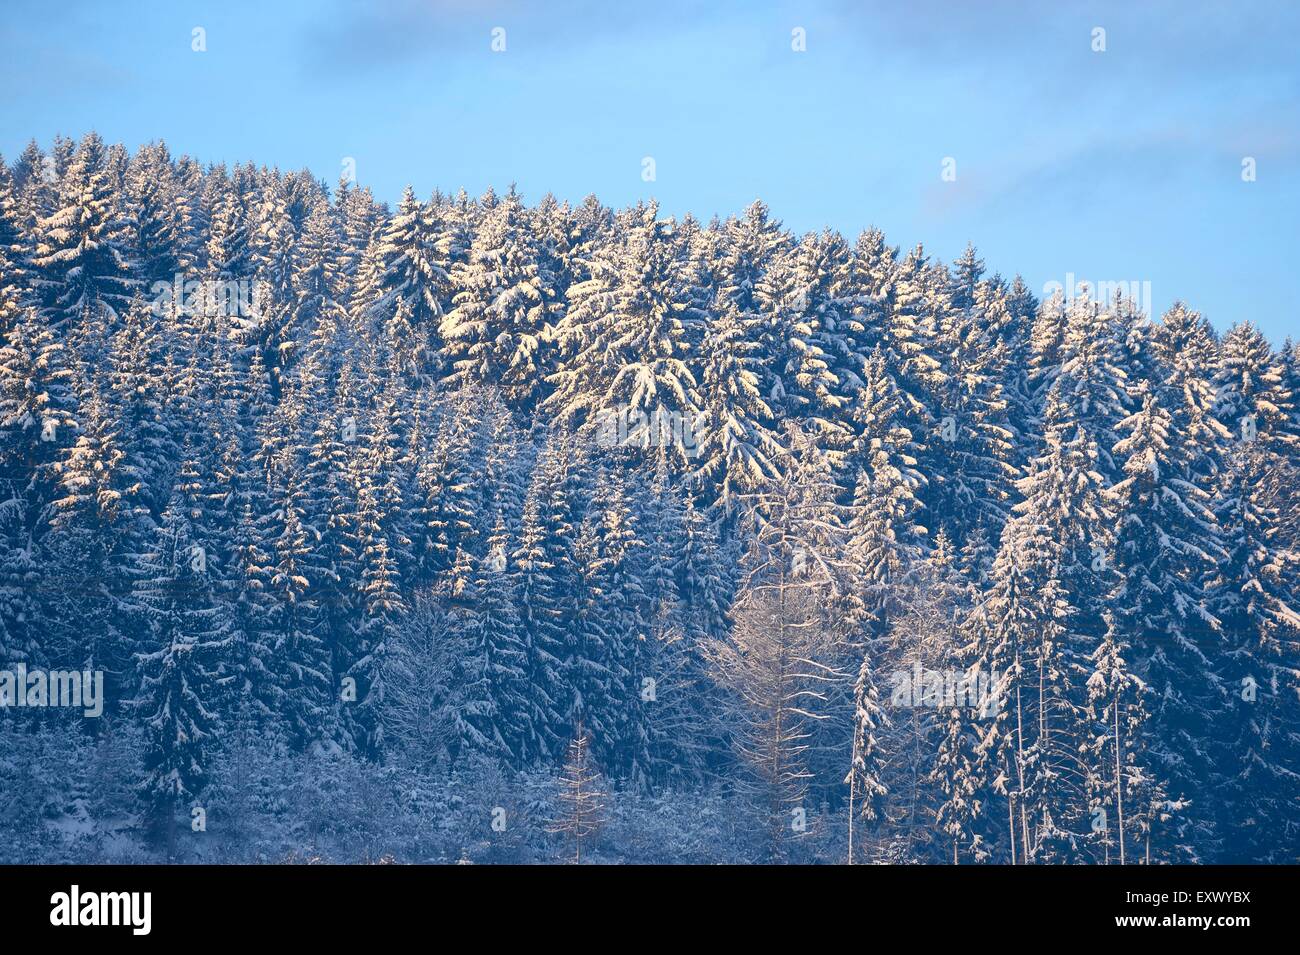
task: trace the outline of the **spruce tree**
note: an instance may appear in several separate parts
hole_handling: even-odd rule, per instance
[[[1171,417],[1143,382],[1137,393],[1141,408],[1120,423],[1121,438],[1114,451],[1123,462],[1124,478],[1110,490],[1118,516],[1115,555],[1124,580],[1115,598],[1117,625],[1137,649],[1137,674],[1154,689],[1149,742],[1155,776],[1166,783],[1170,799],[1179,804],[1191,799],[1191,809],[1174,817],[1151,838],[1156,858],[1202,859],[1211,857],[1217,839],[1209,797],[1197,799],[1198,779],[1206,779],[1215,760],[1213,744],[1205,728],[1222,718],[1227,697],[1217,662],[1220,623],[1211,608],[1204,586],[1208,567],[1221,558],[1220,529],[1209,506],[1209,495],[1187,479],[1186,464],[1170,437]]]
[[[1222,622],[1221,669],[1228,701],[1215,734],[1225,747],[1217,756],[1216,774],[1224,790],[1216,793],[1221,811],[1218,822],[1224,833],[1222,861],[1259,863],[1281,862],[1294,857],[1300,844],[1300,828],[1291,816],[1300,796],[1296,744],[1300,737],[1300,606],[1297,602],[1297,568],[1295,558],[1281,543],[1282,524],[1274,490],[1281,482],[1274,473],[1282,464],[1261,442],[1235,448],[1216,507],[1227,551],[1212,582],[1216,613]]]
[[[539,267],[538,251],[529,231],[529,221],[520,198],[513,190],[488,214],[470,246],[467,260],[451,269],[456,290],[452,308],[442,319],[439,329],[447,362],[452,370],[448,380],[455,383],[496,386],[511,408],[529,410],[539,394],[545,369],[545,334],[553,293]]]
[[[404,192],[396,214],[390,219],[375,244],[377,276],[372,300],[364,303],[381,328],[386,328],[400,315],[409,325],[414,338],[407,344],[421,373],[428,373],[436,365],[438,323],[450,307],[449,240],[432,207],[418,201],[409,185]]]
[[[133,598],[146,628],[135,660],[141,674],[135,706],[149,733],[144,759],[145,777],[140,788],[151,828],[165,839],[169,857],[175,850],[175,812],[180,805],[201,795],[210,778],[210,761],[218,744],[221,724],[219,706],[224,680],[221,662],[232,642],[230,622],[214,596],[207,576],[204,546],[195,540],[178,499],[167,506],[152,545],[138,560]]]
[[[557,390],[549,402],[561,419],[592,423],[602,444],[648,449],[669,448],[676,462],[685,465],[696,453],[697,384],[689,364],[689,335],[677,251],[669,235],[672,223],[659,218],[656,203],[641,208],[620,239],[597,263],[594,279],[570,290],[571,305],[557,334],[570,355],[565,368],[550,378]]]
[[[36,249],[31,263],[38,272],[35,285],[51,324],[62,326],[71,321],[90,325],[110,321],[123,305],[132,285],[131,266],[126,254],[125,227],[117,194],[107,164],[107,148],[97,133],[85,136],[59,177],[51,210],[36,223]]]

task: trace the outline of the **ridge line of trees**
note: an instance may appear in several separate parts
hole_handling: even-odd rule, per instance
[[[578,737],[584,766],[623,790],[656,794],[719,785],[752,814],[770,859],[787,858],[812,825],[848,832],[848,861],[1069,862],[1300,861],[1300,608],[1296,473],[1300,450],[1300,347],[1274,348],[1249,322],[1220,333],[1182,302],[1155,320],[1123,296],[1098,302],[1086,286],[1038,301],[1020,279],[989,275],[973,247],[952,263],[889,246],[881,232],[789,234],[760,201],[729,220],[666,219],[653,201],[621,210],[506,194],[403,196],[394,211],[349,181],[331,190],[306,172],[201,164],[152,142],[133,153],[92,133],[0,163],[0,663],[105,671],[108,714],[83,732],[120,724],[140,733],[144,815],[170,841],[178,808],[197,800],[230,739],[257,736],[290,753],[326,753],[438,775],[485,757],[512,771],[559,766]],[[994,706],[897,689],[907,674],[987,681]]]

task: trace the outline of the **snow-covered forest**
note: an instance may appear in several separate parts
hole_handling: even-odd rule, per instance
[[[358,185],[252,165],[208,166],[154,143],[132,152],[92,134],[30,147],[0,171],[0,667],[104,673],[103,715],[56,707],[0,709],[0,841],[5,861],[428,861],[1093,863],[1300,862],[1300,347],[1275,347],[1250,323],[1219,331],[1187,305],[1150,317],[1125,296],[1074,288],[1038,299],[1022,281],[989,272],[973,247],[954,262],[892,246],[881,232],[790,234],[761,201],[726,221],[665,217],[653,202],[621,210],[507,193],[404,196],[393,210]]]

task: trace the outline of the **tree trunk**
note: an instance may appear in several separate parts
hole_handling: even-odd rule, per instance
[[[1114,704],[1115,781],[1119,839],[1120,864],[1125,865],[1125,848],[1124,821],[1122,797],[1121,754],[1120,744],[1119,715],[1118,697]]]
[[[854,865],[854,813],[856,786],[856,777],[857,733],[855,726],[853,752],[851,756],[850,789],[848,804],[848,841],[847,864]]]
[[[1019,798],[1019,808],[1022,844],[1022,857],[1027,865],[1030,860],[1029,830],[1025,807],[1024,754],[1024,740],[1021,689],[1017,683],[1016,696],[1016,719],[1017,729],[1016,752],[1016,763]],[[1019,660],[1017,655],[1016,667],[1017,673],[1020,673]]]

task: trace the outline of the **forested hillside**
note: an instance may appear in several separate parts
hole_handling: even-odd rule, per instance
[[[1074,288],[1039,301],[1021,281],[989,273],[973,247],[953,263],[891,246],[881,232],[790,234],[760,201],[727,221],[666,218],[653,202],[621,210],[516,194],[404,196],[393,210],[356,185],[251,165],[207,166],[154,143],[133,153],[92,133],[0,164],[0,667],[104,672],[105,711],[0,708],[0,829],[4,861],[198,860],[741,861],[1079,863],[1300,862],[1300,495],[1300,348],[1272,345],[1250,323],[1219,331],[1184,304],[1151,318],[1129,300]]]

